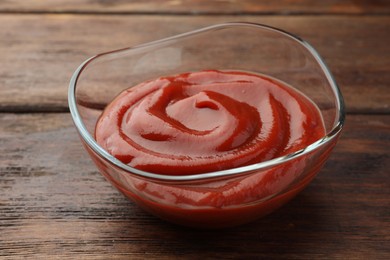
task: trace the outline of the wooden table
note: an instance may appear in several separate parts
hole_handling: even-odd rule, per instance
[[[26,257],[45,259],[88,259],[155,258],[159,259],[184,258],[232,258],[253,259],[257,258],[326,259],[390,259],[390,159],[390,2],[385,0],[271,1],[198,1],[182,0],[160,1],[127,1],[72,0],[44,1],[33,0],[29,1],[0,1],[0,259]],[[340,86],[347,104],[347,122],[341,140],[326,165],[309,187],[283,208],[254,223],[217,232],[184,228],[164,222],[140,210],[109,185],[98,172],[81,146],[69,115],[67,104],[67,86],[72,73],[83,60],[97,53],[143,43],[208,25],[228,21],[247,21],[272,25],[294,33],[309,41],[324,57]]]

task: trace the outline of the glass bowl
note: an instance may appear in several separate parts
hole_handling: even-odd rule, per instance
[[[308,43],[289,33],[264,25],[248,23],[226,23],[212,26],[134,47],[99,54],[85,61],[75,72],[71,80],[68,94],[70,112],[83,144],[102,175],[115,187],[132,201],[149,212],[165,220],[182,225],[205,228],[220,228],[238,225],[252,221],[270,213],[291,199],[310,183],[324,164],[337,141],[343,126],[345,117],[343,99],[337,84],[320,56]],[[267,75],[282,81],[296,89],[311,99],[318,107],[323,117],[326,133],[321,139],[296,152],[266,161],[242,167],[194,175],[172,176],[142,171],[121,162],[99,146],[94,137],[96,123],[106,106],[122,91],[147,80],[189,72],[215,69],[247,71]]]

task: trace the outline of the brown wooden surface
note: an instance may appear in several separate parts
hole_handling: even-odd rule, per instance
[[[45,13],[49,12],[60,13],[119,13],[123,14],[140,13],[149,13],[153,14],[157,13],[174,14],[212,14],[214,15],[227,14],[325,14],[329,13],[336,14],[390,14],[390,7],[387,0],[327,0],[321,1],[301,0],[297,1],[287,0],[276,0],[272,1],[258,0],[220,0],[216,1],[204,0],[170,0],[166,1],[134,0],[130,1],[122,0],[112,0],[108,1],[100,0],[60,0],[52,1],[30,0],[28,1],[2,1],[0,4],[0,12],[26,13],[31,12]]]
[[[288,1],[121,1],[0,1],[0,259],[18,259],[24,257],[36,259],[200,259],[205,258],[280,259],[390,259],[390,107],[390,21],[388,1],[351,0],[347,1]],[[317,178],[291,202],[276,212],[254,223],[217,232],[189,229],[166,223],[140,210],[109,185],[97,171],[81,146],[67,110],[66,92],[69,80],[76,67],[86,58],[100,52],[146,42],[212,24],[228,21],[248,21],[269,24],[297,34],[310,42],[325,59],[344,93],[348,112],[345,130],[334,152]]]
[[[390,167],[388,148],[390,144],[389,136],[390,122],[388,115],[373,116],[365,115],[350,115],[343,137],[322,172],[308,188],[289,204],[265,218],[247,225],[218,232],[187,229],[168,224],[141,211],[110,186],[97,171],[80,144],[68,113],[34,114],[16,114],[2,113],[0,117],[0,152],[0,212],[0,255],[27,256],[87,257],[128,256],[167,258],[184,256],[193,257],[284,257],[304,259],[327,258],[385,259],[389,254],[388,247],[389,231],[389,203],[390,189],[388,171]]]
[[[296,34],[310,42],[319,52],[328,64],[343,92],[349,112],[358,113],[364,112],[385,113],[390,112],[388,102],[390,95],[388,88],[390,80],[390,54],[389,47],[390,16],[295,16],[291,17],[279,16],[202,16],[179,16],[139,15],[131,16],[99,15],[87,16],[56,14],[43,15],[0,15],[0,38],[3,42],[0,46],[1,59],[3,66],[0,67],[0,110],[8,112],[37,110],[42,111],[67,111],[67,87],[71,76],[79,64],[89,57],[98,53],[143,43],[213,24],[236,20],[262,23],[281,28]],[[29,95],[19,95],[27,91]]]

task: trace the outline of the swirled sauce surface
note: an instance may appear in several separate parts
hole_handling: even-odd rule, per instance
[[[266,76],[237,71],[221,71],[211,70],[164,77],[142,83],[126,90],[116,97],[106,108],[97,123],[95,135],[97,142],[111,154],[123,162],[141,170],[162,174],[173,175],[198,174],[243,166],[268,160],[299,150],[321,138],[325,133],[322,117],[317,107],[305,96],[287,85]]]

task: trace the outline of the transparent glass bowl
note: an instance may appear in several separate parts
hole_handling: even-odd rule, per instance
[[[149,43],[96,55],[83,63],[75,72],[71,80],[69,90],[69,105],[71,114],[83,144],[99,170],[110,183],[130,199],[149,212],[165,220],[187,226],[207,228],[219,228],[238,225],[252,221],[273,211],[288,201],[308,185],[324,164],[337,141],[343,126],[345,114],[342,95],[330,72],[318,54],[308,43],[293,35],[278,29],[259,24],[243,23],[227,23],[212,26]],[[274,77],[294,87],[311,99],[321,111],[326,129],[326,136],[303,149],[287,155],[267,161],[243,167],[195,175],[177,176],[162,175],[139,170],[122,163],[98,145],[94,138],[95,126],[98,119],[107,104],[122,91],[144,81],[164,76],[209,69],[249,71]]]

